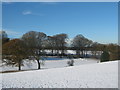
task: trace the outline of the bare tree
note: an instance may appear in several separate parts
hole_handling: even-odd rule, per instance
[[[0,31],[0,42],[2,42],[2,45],[9,41],[9,39],[7,33],[4,31]]]
[[[53,56],[53,51],[54,51],[56,46],[55,43],[55,38],[52,36],[48,36],[46,42],[46,47],[50,49],[51,49],[52,54]]]
[[[55,48],[57,49],[57,53],[59,56],[59,52],[61,49],[61,55],[65,55],[64,54],[66,47],[66,43],[67,45],[66,40],[68,38],[67,34],[58,34],[53,36],[54,40]]]
[[[85,48],[90,46],[92,42],[92,41],[84,37],[84,36],[80,34],[78,35],[73,39],[72,44],[73,47],[76,48],[76,54],[81,57],[84,57],[85,52],[84,54],[84,52]]]
[[[119,60],[119,53],[120,55],[119,50],[119,46],[116,44],[110,43],[112,44],[108,44],[107,47],[108,52],[109,50],[110,56],[110,60]]]
[[[92,42],[94,43],[90,46],[92,47],[91,50],[92,57],[96,58],[100,58],[101,55],[106,47],[106,45],[105,44],[101,44],[97,42]]]
[[[30,31],[28,32],[22,36],[22,40],[24,40],[24,41],[31,51],[31,54],[29,54],[33,57],[32,58],[34,57],[35,61],[36,59],[38,63],[38,69],[40,69],[40,63],[41,65],[40,60],[40,59],[43,54],[44,49],[43,51],[44,47],[43,49],[44,46],[44,43],[43,43],[46,38],[46,34],[42,33],[43,32]]]
[[[2,58],[3,62],[4,62],[8,65],[16,65],[20,68],[18,69],[21,70],[22,60],[27,58],[28,56],[27,57],[28,53],[27,50],[28,50],[26,46],[22,40],[18,39],[15,39],[11,40],[3,45],[3,50],[2,51],[3,57]]]

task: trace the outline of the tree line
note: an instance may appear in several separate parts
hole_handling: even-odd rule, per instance
[[[104,51],[104,53],[106,52],[109,54],[107,59],[112,60],[119,60],[120,58],[119,51],[120,53],[120,46],[116,44],[110,43],[112,44],[101,44],[97,42],[93,42],[93,41],[87,38],[80,34],[76,35],[71,42],[70,46],[69,44],[68,46],[67,40],[69,39],[67,34],[63,33],[54,35],[53,36],[49,36],[42,32],[32,31],[26,32],[28,33],[23,34],[21,38],[13,39],[8,38],[7,33],[4,31],[3,30],[1,34],[2,38],[2,61],[8,65],[16,65],[20,68],[18,69],[21,70],[21,66],[23,65],[23,60],[27,59],[32,60],[36,60],[38,64],[38,69],[42,68],[41,67],[41,63],[42,63],[40,60],[42,56],[51,56],[66,57],[70,55],[66,54],[67,50],[75,50],[76,52],[76,54],[71,54],[71,57],[76,58],[83,58],[87,57],[98,58],[100,59],[102,54]],[[50,53],[46,53],[46,50],[50,50],[52,52]],[[89,53],[91,53],[91,56],[89,56]]]

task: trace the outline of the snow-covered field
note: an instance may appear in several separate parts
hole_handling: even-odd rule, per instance
[[[44,65],[41,66],[42,69],[57,68],[69,66],[67,65],[67,61],[70,60],[65,58],[61,59],[61,58],[50,57],[49,59],[48,57],[46,61],[45,59]],[[22,70],[26,70],[37,69],[37,64],[38,66],[37,62],[37,61],[30,60],[32,61],[28,60],[23,60],[23,62],[24,66],[22,66]],[[79,59],[74,59],[75,64],[74,62],[75,67],[77,65],[87,64],[96,63],[100,60],[92,59],[88,59],[90,58],[84,59],[86,58],[82,59],[84,58],[77,58]],[[0,72],[3,71],[12,71],[10,70],[14,71],[12,70],[18,70],[18,67],[12,66],[11,65],[9,66],[3,65],[5,64],[1,62],[1,59],[0,61]],[[66,54],[74,54],[77,52],[74,50],[68,50],[67,49]],[[51,50],[45,50],[45,52],[51,54]],[[91,51],[88,51],[89,54],[91,54]]]
[[[44,69],[42,70],[27,71],[12,73],[3,73],[2,76],[2,87],[5,88],[118,88],[118,61],[107,62],[103,63],[97,63],[85,64],[77,65],[77,60],[75,66],[59,68]],[[62,61],[64,61],[64,60],[61,60],[59,64],[61,64]],[[57,61],[53,61],[55,65],[56,62]],[[52,61],[47,61],[50,62]],[[85,61],[84,59],[83,61]],[[64,63],[66,62],[62,62]],[[82,60],[81,61],[82,63]]]
[[[65,59],[59,60],[61,58],[49,58],[50,60],[45,60],[44,63],[44,65],[41,65],[41,69],[57,68],[64,67],[68,66],[67,63],[68,60],[69,62],[69,59]],[[90,59],[86,58],[88,59],[83,58],[85,59],[79,58],[78,59],[74,59],[74,63],[75,67],[77,65],[87,64],[96,63],[100,60],[92,59]],[[25,60],[24,62],[24,66],[22,66],[22,70],[28,70],[33,69],[37,69],[37,64],[38,66],[37,62],[37,61],[30,60],[32,61],[28,60]],[[18,67],[13,66],[9,66],[3,65],[4,66],[0,67],[1,71],[5,71],[18,70]],[[55,60],[52,60],[50,59],[54,59]]]

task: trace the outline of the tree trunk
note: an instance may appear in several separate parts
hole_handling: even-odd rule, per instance
[[[53,55],[53,48],[52,50],[52,57]]]
[[[62,50],[61,51],[61,55],[64,56],[64,46],[63,44],[61,48]]]
[[[59,56],[59,49],[57,49],[57,56]]]
[[[76,53],[77,57],[80,57],[80,50],[78,49],[77,48]]]
[[[64,56],[64,50],[62,48],[61,55]]]
[[[87,57],[87,49],[86,52],[85,57]]]
[[[19,72],[21,69],[21,60],[19,60],[18,66]]]
[[[82,59],[84,56],[84,52],[85,51],[81,50],[81,55]]]
[[[85,50],[83,50],[83,58],[85,58]]]
[[[38,64],[38,69],[41,69],[39,60],[37,60]]]

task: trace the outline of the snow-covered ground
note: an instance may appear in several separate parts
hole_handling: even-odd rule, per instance
[[[76,63],[76,66],[67,67],[59,68],[54,68],[41,70],[27,71],[12,73],[3,73],[2,76],[2,87],[5,88],[118,88],[118,61],[113,61],[109,62],[101,63],[97,63],[87,64],[77,65],[77,61]],[[53,61],[55,65],[56,61]]]
[[[67,65],[67,61],[69,61],[69,59],[54,58],[51,57],[52,58],[48,58],[48,59],[44,61],[44,65],[41,65],[42,70],[43,69],[56,68],[57,68],[69,66]],[[77,59],[72,59],[74,60],[74,64],[75,66],[85,64],[97,63],[99,60],[86,58],[82,59],[83,58],[79,58]],[[38,69],[37,68],[37,64],[38,66],[37,61],[30,60],[32,61],[28,60],[24,60],[24,64],[23,62],[24,66],[22,66],[22,70]],[[1,67],[0,68],[2,71],[5,71],[18,70],[18,67],[12,66],[8,66],[4,65]]]
[[[47,60],[45,60],[44,65],[41,66],[42,69],[55,68],[66,67],[67,65],[68,67],[67,62],[69,59],[63,58],[64,59],[58,58],[56,58],[52,57],[54,58],[50,57],[52,58],[47,58]],[[37,65],[38,65],[36,61],[30,60],[32,61],[28,60],[24,60],[23,64],[25,65],[23,67],[22,65],[22,70],[24,70],[37,69]],[[85,59],[84,57],[84,59],[80,58],[76,59],[74,59],[74,63],[75,61],[74,65],[77,66],[75,65],[87,64],[96,63],[100,60],[92,59],[88,59],[90,58]],[[18,70],[18,67],[12,66],[11,65],[9,66],[3,65],[5,64],[1,62],[1,59],[0,61],[0,72],[5,71]],[[76,51],[74,50],[68,50],[67,49],[66,54],[76,54]],[[45,52],[51,54],[51,50],[45,50]],[[91,51],[88,51],[88,54],[91,55]],[[54,51],[55,53],[55,50]]]

